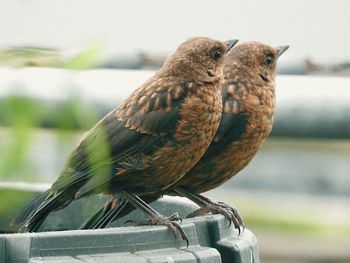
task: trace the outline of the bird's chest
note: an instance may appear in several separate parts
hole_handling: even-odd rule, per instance
[[[242,137],[254,140],[254,138],[262,140],[266,138],[269,134],[272,128],[274,116],[272,109],[266,108],[264,108],[259,111],[253,112],[249,114],[246,126],[245,131]]]
[[[213,138],[218,128],[222,113],[222,99],[219,91],[214,89],[212,90],[207,88],[187,97],[180,109],[180,121],[179,121],[174,135],[174,139],[179,145],[183,145],[187,148],[204,148],[206,149]]]
[[[219,91],[214,92],[204,92],[201,94],[195,94],[188,96],[181,106],[180,113],[180,117],[172,141],[155,154],[157,155],[152,157],[153,161],[155,160],[159,163],[163,163],[167,165],[157,166],[157,169],[161,171],[158,173],[164,175],[163,181],[166,181],[176,176],[178,180],[195,165],[204,154],[217,131],[220,122],[222,111],[222,100]],[[173,174],[174,176],[169,176]]]
[[[245,102],[245,110],[247,113],[247,121],[245,129],[242,138],[245,138],[261,140],[265,139],[269,134],[272,128],[274,118],[275,106],[275,97],[273,91],[266,91],[261,94],[250,94],[246,97]]]
[[[261,147],[264,141],[270,133],[273,125],[275,106],[275,100],[274,95],[272,92],[269,96],[259,97],[255,96],[250,96],[249,100],[249,104],[246,104],[247,120],[242,136],[237,140],[233,142],[229,146],[230,149],[227,151],[227,155],[225,159],[230,159],[230,163],[235,164],[235,169],[240,170],[253,158],[256,153]]]

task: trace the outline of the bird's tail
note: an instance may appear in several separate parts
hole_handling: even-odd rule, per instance
[[[86,221],[80,226],[80,229],[94,229],[105,228],[108,224],[130,212],[135,209],[132,205],[122,198],[118,200],[112,197],[111,197],[101,209]]]
[[[56,209],[61,206],[61,202],[60,198],[61,194],[57,194],[51,197],[49,190],[44,192],[39,195],[28,204],[17,216],[12,222],[13,225],[19,225],[20,227],[19,232],[35,232],[40,226],[46,218],[50,212]]]

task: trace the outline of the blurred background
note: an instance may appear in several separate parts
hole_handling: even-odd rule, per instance
[[[208,196],[235,205],[243,216],[247,226],[257,235],[262,262],[350,262],[350,77],[350,15],[350,2],[346,0],[306,1],[299,0],[289,1],[268,0],[264,1],[163,1],[159,0],[135,1],[82,0],[78,1],[12,0],[1,0],[0,25],[0,188],[7,188],[12,182],[24,186],[28,183],[51,184],[59,174],[67,157],[83,133],[94,125],[98,119],[121,102],[134,89],[142,83],[160,67],[167,56],[182,42],[192,36],[207,36],[223,40],[238,38],[241,42],[255,40],[274,46],[290,44],[290,49],[279,59],[277,82],[277,113],[272,134],[256,157],[244,171],[219,188],[207,193]],[[10,209],[17,199],[10,195],[1,195],[0,215]]]

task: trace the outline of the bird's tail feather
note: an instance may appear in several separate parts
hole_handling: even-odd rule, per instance
[[[60,205],[61,201],[60,198],[61,194],[57,194],[49,198],[49,190],[39,195],[26,206],[18,215],[13,221],[12,224],[21,226],[18,232],[35,232],[40,226],[46,218],[51,211],[57,209]]]
[[[13,220],[11,223],[13,225],[20,225],[24,223],[38,208],[45,200],[47,197],[49,193],[49,191],[45,191],[34,198],[30,203],[25,206]]]
[[[80,226],[80,229],[95,229],[104,228],[110,223],[116,219],[117,219],[121,217],[126,214],[124,213],[129,211],[127,205],[131,206],[131,211],[134,209],[132,205],[127,202],[126,200],[122,199],[117,200],[112,197],[106,203],[103,208],[102,208]]]
[[[95,229],[96,227],[97,221],[98,223],[100,219],[101,220],[102,217],[104,217],[106,212],[107,212],[105,207],[103,207],[99,210],[92,216],[82,224],[79,228],[80,229]]]
[[[112,197],[106,203],[100,210],[81,225],[80,229],[92,229],[105,228],[109,224],[114,221],[119,219],[127,215],[136,209],[133,205],[126,200],[122,198],[117,200]],[[160,195],[150,195],[148,196],[142,196],[143,200],[147,203],[151,203],[160,198]]]

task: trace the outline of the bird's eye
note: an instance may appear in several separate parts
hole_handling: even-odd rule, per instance
[[[217,61],[221,58],[222,54],[222,51],[218,49],[216,50],[214,50],[212,54],[213,59]]]
[[[265,59],[266,64],[271,65],[274,61],[274,59],[272,55],[270,54],[269,54],[266,59],[266,61]]]

